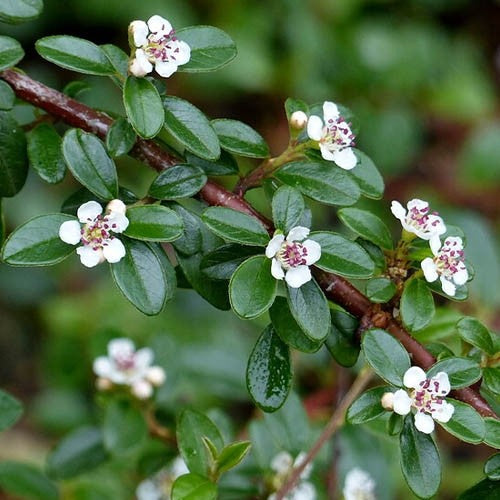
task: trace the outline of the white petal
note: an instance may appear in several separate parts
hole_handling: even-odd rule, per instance
[[[391,204],[391,211],[396,218],[400,220],[404,220],[406,217],[407,210],[397,201],[395,199]]]
[[[393,411],[400,415],[405,415],[410,412],[413,401],[409,396],[405,390],[400,389],[394,393],[393,404]]]
[[[307,125],[307,133],[309,138],[315,141],[321,140],[323,133],[323,121],[319,116],[313,115],[309,117]]]
[[[321,256],[321,248],[320,244],[315,241],[311,240],[305,240],[302,244],[307,250],[306,265],[310,266],[319,260]]]
[[[320,143],[320,151],[322,156],[324,160],[329,161],[334,161],[335,155],[335,151],[332,151],[328,145],[323,143]]]
[[[310,232],[310,229],[302,226],[297,226],[293,228],[292,228],[285,239],[289,242],[300,241],[306,239]]]
[[[77,216],[81,223],[93,222],[95,218],[102,213],[102,208],[100,204],[95,201],[90,201],[85,203],[80,206],[77,212]]]
[[[148,20],[147,24],[151,32],[156,33],[160,32],[164,32],[167,34],[172,31],[172,27],[169,21],[162,17],[158,15],[154,15]]]
[[[454,413],[455,407],[450,403],[444,401],[439,405],[433,405],[433,411],[432,415],[434,419],[438,421],[443,423],[447,423],[452,417]]]
[[[156,72],[161,76],[165,78],[167,78],[177,71],[178,65],[176,62],[170,62],[158,61],[160,62],[156,62],[155,67]]]
[[[294,461],[293,466],[295,468],[299,467],[305,460],[307,456],[307,452],[300,452],[299,454]],[[304,480],[309,478],[311,474],[312,470],[312,464],[310,461],[305,467],[300,476],[301,479]]]
[[[111,212],[107,217],[111,230],[116,233],[120,233],[126,230],[129,224],[128,218],[124,215],[118,212]]]
[[[90,268],[95,266],[102,262],[103,256],[102,249],[93,250],[91,246],[81,246],[76,249],[77,254],[80,256],[80,260],[83,265]]]
[[[430,415],[418,411],[414,418],[415,426],[421,433],[429,434],[433,432],[435,426],[434,421]]]
[[[129,73],[137,77],[142,77],[149,73],[153,71],[153,66],[148,59],[145,53],[142,49],[138,49],[135,54],[135,58],[130,61],[129,66]]]
[[[266,257],[271,258],[275,256],[276,254],[280,249],[285,239],[284,235],[282,234],[277,234],[270,240],[267,246],[265,251]]]
[[[358,160],[353,151],[352,148],[345,148],[338,151],[333,152],[333,161],[340,167],[346,170],[350,170],[354,168],[357,164]]]
[[[440,279],[443,292],[450,296],[455,296],[456,291],[456,287],[454,283],[443,276],[442,275]]]
[[[442,397],[446,395],[450,392],[451,388],[449,380],[449,378],[446,372],[439,372],[436,376],[431,379],[431,381],[437,381],[439,384],[439,390],[437,394]],[[431,382],[431,388],[433,387]]]
[[[418,199],[411,199],[407,204],[408,211],[415,207],[418,211],[422,211],[423,210],[428,209],[429,205],[428,202]]]
[[[144,21],[140,20],[135,20],[130,23],[129,29],[132,34],[135,46],[140,47],[147,43],[147,37],[149,33],[149,30],[147,25]]]
[[[114,371],[114,366],[111,362],[109,358],[104,356],[100,356],[94,360],[93,365],[93,371],[97,376],[109,379]]]
[[[285,274],[285,280],[291,288],[298,288],[312,279],[310,268],[305,265],[301,265],[293,268],[288,269]]]
[[[125,215],[127,207],[126,206],[124,202],[118,199],[113,199],[107,204],[106,208],[106,212],[110,213],[114,212]]]
[[[179,456],[172,461],[172,462],[169,468],[173,478],[175,479],[181,476],[182,475],[189,473],[189,470],[184,460]]]
[[[178,65],[183,65],[190,61],[191,50],[190,47],[186,42],[182,41],[178,41],[177,45],[178,51],[178,52],[174,54],[175,56],[175,60]]]
[[[157,387],[163,385],[166,379],[166,375],[164,369],[159,366],[153,366],[148,369],[146,375],[147,380],[153,385]]]
[[[426,381],[426,374],[422,368],[415,366],[411,366],[405,373],[403,378],[403,382],[406,387],[415,389],[419,387],[421,382]]]
[[[285,273],[280,262],[275,258],[272,259],[271,268],[271,272],[272,276],[276,279],[281,280],[285,277]]]
[[[462,238],[458,237],[447,237],[445,241],[445,242],[448,246],[453,247],[453,250],[463,250],[463,242]]]
[[[129,339],[125,338],[117,338],[110,341],[107,346],[108,354],[111,358],[124,357],[128,357],[132,355],[135,351],[135,345],[133,341]]]
[[[432,214],[430,214],[428,218],[428,225],[431,231],[437,235],[441,235],[445,233],[446,231],[446,227],[444,223],[442,218],[436,215]]]
[[[280,474],[286,473],[292,467],[293,463],[293,459],[291,455],[286,451],[282,451],[275,456],[272,460],[270,465],[272,470]]]
[[[428,257],[424,259],[421,263],[421,267],[423,271],[425,279],[429,282],[433,282],[437,280],[438,278],[437,268],[436,265],[432,259]]]
[[[432,252],[435,256],[438,254],[441,247],[441,242],[439,236],[439,234],[434,234],[430,237],[429,242],[429,244]]]
[[[468,272],[466,268],[462,269],[460,269],[455,273],[453,275],[453,280],[458,286],[462,285],[466,283],[468,279]]]
[[[308,482],[300,482],[289,494],[288,498],[291,500],[316,500],[316,492],[315,488],[312,483]]]
[[[152,396],[153,392],[153,388],[151,384],[147,381],[143,379],[140,379],[132,384],[131,389],[132,393],[139,399],[146,399]]]
[[[142,348],[136,351],[134,358],[135,364],[138,370],[144,370],[148,368],[151,364],[154,356],[153,351],[149,348]]]
[[[323,105],[323,112],[325,124],[329,120],[331,119],[336,120],[339,116],[339,111],[337,105],[334,103],[329,101],[325,101]]]
[[[118,238],[114,238],[107,241],[107,245],[103,247],[102,251],[105,259],[110,263],[117,263],[125,256],[126,252],[125,248],[122,242]]]
[[[80,242],[81,238],[81,226],[79,222],[75,220],[67,221],[62,223],[59,229],[59,235],[60,239],[66,243],[70,244],[75,245]]]
[[[161,500],[163,495],[156,484],[153,479],[147,479],[141,482],[140,482],[135,492],[136,500]]]

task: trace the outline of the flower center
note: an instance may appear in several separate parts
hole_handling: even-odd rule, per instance
[[[434,257],[434,262],[437,268],[437,273],[446,277],[450,277],[459,271],[462,271],[466,269],[464,252],[458,245],[458,241],[453,241],[445,240],[445,241],[437,256]]]
[[[178,39],[175,35],[175,30],[172,29],[168,34],[164,33],[150,34],[148,38],[149,43],[145,46],[144,50],[151,62],[156,62],[158,61],[167,62],[171,60],[176,60],[176,54],[180,51],[177,43]]]
[[[128,371],[132,370],[135,366],[135,358],[134,353],[123,353],[115,356],[114,361],[116,365],[120,371]]]
[[[431,414],[435,410],[434,405],[441,405],[444,398],[440,394],[445,395],[446,391],[442,390],[438,381],[433,379],[427,379],[419,383],[421,389],[415,389],[410,393],[413,400],[413,405],[418,411]]]
[[[300,243],[296,242],[291,243],[285,241],[282,245],[278,253],[277,257],[280,262],[285,269],[296,267],[302,265],[306,265],[306,258],[308,254],[307,248]]]
[[[81,243],[85,246],[91,246],[93,250],[97,250],[108,244],[108,241],[113,239],[113,236],[109,232],[116,229],[117,225],[110,222],[107,216],[98,215],[94,220],[85,224],[81,230]]]
[[[332,150],[341,150],[350,147],[355,146],[355,136],[350,128],[351,122],[347,123],[343,117],[341,115],[336,119],[329,119],[325,126],[326,130],[322,139],[321,142],[326,145]]]
[[[429,206],[421,208],[413,207],[408,211],[406,219],[407,224],[413,227],[418,230],[429,231],[436,227],[439,224],[438,213],[436,212],[429,213]],[[431,218],[430,215],[436,216]]]

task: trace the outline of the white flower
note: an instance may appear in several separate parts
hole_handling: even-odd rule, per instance
[[[344,484],[343,493],[345,500],[375,500],[375,482],[367,472],[358,468],[353,468],[347,473]]]
[[[429,282],[433,282],[440,278],[442,289],[448,296],[454,296],[456,292],[456,287],[465,284],[469,278],[465,263],[462,238],[458,237],[447,237],[441,247],[440,241],[436,246],[431,243],[431,249],[434,255],[433,259],[429,257],[422,261],[421,265],[425,278]]]
[[[340,115],[337,105],[332,102],[325,101],[323,105],[323,119],[315,115],[310,116],[307,125],[307,132],[310,139],[318,141],[322,157],[326,160],[333,161],[340,167],[344,169],[349,170],[355,167],[358,161],[352,149],[355,137],[350,127],[351,124],[346,122],[344,118]]]
[[[277,279],[281,280],[285,279],[288,285],[293,288],[298,288],[307,282],[311,280],[311,272],[309,267],[320,259],[321,255],[321,248],[319,244],[312,240],[306,239],[310,232],[308,228],[297,226],[290,231],[286,237],[282,234],[277,234],[271,239],[266,248],[266,256],[272,259],[271,274]]]
[[[151,349],[147,348],[136,350],[134,344],[131,340],[124,338],[120,338],[109,341],[108,348],[108,356],[101,356],[95,359],[93,366],[94,373],[101,379],[108,380],[114,384],[130,386],[133,394],[140,399],[147,399],[153,394],[153,386],[160,386],[165,380],[165,374],[162,368],[158,366],[151,366],[153,359],[153,353]]]
[[[100,204],[94,201],[87,202],[80,206],[77,212],[79,222],[75,220],[63,222],[59,230],[59,237],[66,243],[74,245],[81,243],[82,245],[76,251],[80,258],[82,264],[87,267],[93,267],[106,260],[110,263],[119,262],[125,255],[125,248],[122,242],[111,234],[124,232],[130,223],[125,215],[125,205],[119,200],[111,200],[105,215],[102,215],[103,210]],[[109,208],[114,207],[117,211]]]
[[[151,477],[141,482],[136,489],[136,496],[137,500],[170,500],[172,486],[176,479],[182,475],[189,473],[189,471],[184,461],[181,457],[176,457],[168,467],[162,469]]]
[[[154,68],[159,75],[166,78],[171,76],[178,68],[178,66],[186,64],[190,59],[190,48],[187,43],[178,39],[175,35],[175,31],[171,26],[170,22],[158,15],[154,15],[146,22],[138,20],[131,22],[129,26],[129,30],[133,51],[132,58],[129,64],[129,71],[133,76],[141,77],[151,72]]]
[[[414,234],[424,240],[430,240],[431,245],[439,244],[440,241],[439,236],[446,232],[446,227],[441,217],[435,212],[430,213],[429,208],[429,204],[425,201],[418,199],[412,199],[407,204],[407,210],[397,201],[392,201],[391,210],[394,216],[400,220],[402,225],[405,230]]]
[[[404,386],[412,390],[408,393],[406,390],[400,389],[394,393],[393,406],[395,412],[401,415],[407,415],[413,409],[417,410],[414,418],[416,428],[423,433],[429,434],[433,432],[434,428],[434,420],[444,423],[448,422],[451,418],[454,412],[454,406],[445,400],[445,396],[449,393],[451,388],[448,376],[445,372],[440,372],[434,377],[428,379],[424,371],[420,368],[415,366],[410,368],[405,372],[403,380]]]

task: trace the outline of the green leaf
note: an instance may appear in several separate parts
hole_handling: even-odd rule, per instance
[[[125,82],[123,90],[123,101],[127,116],[132,126],[138,135],[144,138],[148,139],[157,135],[163,126],[165,115],[163,108],[162,101],[156,88],[148,79],[129,76]]]
[[[74,217],[63,214],[49,214],[35,217],[17,228],[9,237],[6,241],[3,247],[1,256],[3,261],[8,264],[16,266],[44,266],[56,264],[64,259],[74,251],[75,247],[62,241],[59,236],[59,229],[62,223],[67,221],[74,220]]]
[[[127,78],[128,74],[128,70],[129,58],[128,54],[121,49],[115,45],[111,44],[104,44],[100,46],[100,47],[105,54],[108,59],[113,67],[117,75],[120,75],[124,78],[118,78],[115,76],[111,77],[114,82],[121,88],[123,84],[123,80]]]
[[[500,481],[500,453],[496,453],[496,454],[490,457],[487,461],[484,466],[484,472],[487,477],[492,480],[496,481]]]
[[[26,134],[27,142],[27,149],[30,165],[38,174],[43,180],[49,183],[57,183],[63,180],[66,171],[66,167],[62,151],[62,142],[61,138],[53,126],[45,123],[41,123]]]
[[[146,438],[148,431],[148,427],[140,410],[134,407],[127,401],[112,401],[106,409],[102,428],[104,445],[108,451],[117,456],[121,456],[137,448]]]
[[[362,194],[368,198],[377,199],[381,199],[384,191],[384,182],[382,176],[373,162],[366,154],[356,149],[354,149],[356,155],[358,159],[358,163],[354,169],[347,171],[352,176],[359,186]]]
[[[152,241],[172,241],[180,237],[183,231],[182,219],[172,210],[162,205],[146,205],[142,206],[131,207],[127,210],[126,215],[129,221],[129,225],[124,234],[129,237],[141,240]]]
[[[275,176],[284,183],[296,188],[305,195],[315,200],[326,204],[343,206],[352,205],[360,198],[360,189],[357,184],[346,171],[335,167],[326,162],[296,161],[287,164],[276,172]]]
[[[303,215],[305,208],[305,202],[300,192],[294,188],[287,186],[281,186],[275,193],[272,200],[272,208],[273,220],[277,229],[282,230],[286,235],[294,227],[298,225]]]
[[[159,174],[157,178],[154,180],[149,189],[149,195],[158,199],[175,199],[189,197],[197,193],[207,182],[207,176],[201,168],[186,164],[180,164],[168,168]]]
[[[477,362],[467,358],[454,357],[450,357],[442,360],[433,365],[428,372],[428,379],[443,371],[447,373],[450,381],[451,389],[457,389],[469,386],[479,380],[481,376],[481,369]]]
[[[45,59],[59,66],[76,72],[93,75],[104,76],[114,75],[115,71],[105,52],[97,45],[87,40],[71,36],[61,35],[43,37],[36,42],[35,47],[38,53]]]
[[[274,302],[269,311],[271,321],[276,332],[285,343],[294,348],[300,351],[310,353],[318,351],[322,345],[323,341],[316,341],[312,340],[304,333],[295,320],[291,312],[286,299],[282,297],[276,297]]]
[[[150,243],[149,245],[158,258],[165,275],[166,288],[165,295],[165,302],[169,301],[173,298],[175,291],[177,287],[177,281],[176,272],[172,264],[169,259],[163,246],[159,243]]]
[[[118,185],[116,168],[114,163],[107,153],[101,141],[94,135],[83,131],[79,129],[70,129],[65,133],[62,144],[64,158],[68,167],[76,179],[98,197],[104,200],[115,199],[118,195]]]
[[[417,331],[426,327],[433,319],[435,312],[434,300],[432,294],[425,281],[418,279],[412,279],[406,282],[401,299],[400,310],[403,323],[410,331]]]
[[[487,367],[483,369],[483,384],[490,390],[495,394],[500,395],[500,367]]]
[[[222,68],[235,58],[237,51],[234,41],[223,31],[217,28],[210,26],[194,26],[178,30],[176,34],[179,39],[185,41],[190,46],[191,52],[191,56],[188,63],[179,67],[177,71],[184,72],[202,72],[211,71]]]
[[[346,420],[351,424],[356,425],[371,421],[386,413],[386,411],[381,404],[381,397],[387,392],[391,392],[390,388],[386,386],[380,386],[369,390],[364,393],[355,401],[351,405],[348,409],[346,415]]]
[[[0,21],[12,24],[17,24],[29,21],[35,19],[41,14],[43,7],[43,0],[3,0],[0,5]]]
[[[254,402],[265,412],[274,412],[283,405],[291,388],[292,376],[289,347],[284,343],[270,324],[260,336],[249,358],[246,374],[247,388]]]
[[[366,294],[370,301],[377,303],[385,303],[392,299],[396,291],[396,285],[388,278],[382,278],[374,278],[368,281],[366,287]]]
[[[498,482],[490,479],[484,479],[460,495],[456,500],[498,500],[498,495],[499,487]]]
[[[7,69],[16,65],[24,56],[24,51],[19,42],[11,37],[4,36],[0,36],[0,71]],[[0,5],[0,9],[2,8]]]
[[[309,338],[314,341],[323,341],[327,336],[330,330],[330,315],[327,301],[321,289],[314,279],[313,279],[298,288],[292,288],[287,285],[287,298],[290,310],[298,325]]]
[[[463,317],[457,324],[457,329],[459,334],[463,340],[493,356],[496,350],[493,341],[492,337],[488,329],[483,324],[473,317]]]
[[[380,247],[369,241],[360,237],[355,238],[355,242],[363,248],[368,254],[375,264],[376,269],[382,271],[386,270],[386,258],[383,251]]]
[[[83,204],[89,201],[95,201],[104,206],[107,204],[106,200],[97,197],[85,187],[82,187],[70,195],[62,204],[61,211],[66,214],[76,216],[79,207]],[[134,193],[123,187],[119,187],[118,198],[127,205],[131,205],[137,202],[138,200]]]
[[[64,86],[62,92],[69,97],[75,99],[79,98],[83,94],[91,89],[90,83],[80,80],[75,80],[70,82]]]
[[[394,412],[393,411],[390,415],[386,426],[387,432],[390,436],[394,436],[399,435],[403,427],[404,417]]]
[[[229,280],[237,267],[249,257],[261,252],[261,248],[249,246],[244,246],[237,244],[226,244],[207,254],[202,258],[200,266],[201,271],[207,276],[212,279],[219,280]]]
[[[23,407],[21,403],[15,398],[6,392],[0,389],[0,432],[14,425],[18,421],[21,416],[23,412]]]
[[[190,471],[205,477],[209,474],[209,459],[206,448],[201,438],[206,437],[220,450],[223,446],[223,439],[218,429],[209,418],[202,414],[191,410],[184,410],[180,415],[178,420],[176,432],[179,450]]]
[[[260,221],[255,218],[248,215],[229,208],[221,207],[210,207],[204,211],[202,218],[203,222],[217,235],[227,240],[247,245],[264,246],[268,244],[269,240],[269,235],[266,229]]]
[[[483,441],[485,434],[485,425],[482,417],[478,414],[474,408],[469,405],[459,401],[451,399],[446,400],[454,406],[455,410],[450,420],[446,423],[437,422],[451,434],[465,442],[477,444]]]
[[[307,104],[303,101],[299,99],[287,98],[284,105],[287,118],[289,122],[292,114],[296,111],[302,111],[307,114],[309,113],[309,109]]]
[[[0,197],[11,197],[18,193],[24,185],[28,171],[28,161],[26,151],[26,141],[24,132],[19,128],[10,113],[4,111],[0,111]]]
[[[216,160],[220,155],[220,150],[219,141],[216,134],[205,115],[197,108],[189,102],[177,97],[167,96],[164,101],[165,115],[165,129],[190,152],[206,160]]]
[[[31,465],[10,461],[4,461],[0,463],[0,485],[2,490],[16,496],[16,498],[43,500],[57,500],[59,496],[58,490],[55,484],[51,481],[37,468]]]
[[[128,121],[124,118],[117,118],[110,127],[106,136],[106,148],[111,156],[115,157],[127,154],[133,147],[137,139],[134,130]]]
[[[239,171],[237,162],[232,155],[225,151],[221,151],[221,155],[217,160],[213,161],[206,160],[198,157],[189,152],[185,153],[186,162],[187,164],[201,168],[207,176],[214,176],[237,175]]]
[[[250,441],[242,441],[229,444],[221,451],[217,459],[216,464],[216,469],[219,474],[223,473],[229,470],[239,464],[245,457],[249,451],[251,447]]]
[[[173,203],[169,205],[177,214],[182,219],[184,230],[184,234],[173,243],[175,249],[185,255],[194,255],[202,250],[202,234],[201,229],[202,223],[199,217],[178,203]]]
[[[410,359],[407,352],[399,341],[383,330],[377,329],[371,329],[364,333],[362,343],[362,347],[366,360],[378,375],[389,383],[399,387],[403,387],[403,375],[410,367]]]
[[[338,211],[339,217],[344,224],[360,236],[368,240],[385,249],[393,249],[393,244],[391,234],[387,226],[381,219],[370,212],[355,208],[345,208]]]
[[[57,445],[47,458],[47,466],[48,474],[56,479],[66,479],[71,478],[95,468],[108,459],[107,455],[103,442],[101,431],[93,427],[82,427],[72,432],[61,441]]]
[[[354,317],[349,314],[342,311],[330,310],[331,320],[331,327],[330,332],[325,342],[326,347],[335,360],[342,366],[347,367],[353,366],[357,361],[360,351],[360,346],[357,337],[357,330],[360,322]]]
[[[204,477],[193,473],[189,473],[181,476],[176,479],[173,485],[171,494],[172,500],[217,500],[217,486]]]
[[[500,420],[492,417],[484,417],[485,429],[485,435],[484,442],[488,445],[500,450]]]
[[[400,442],[401,464],[403,474],[411,490],[420,498],[429,498],[436,494],[441,481],[441,464],[439,454],[431,435],[420,432],[414,427],[412,415],[408,415],[405,419],[400,437]]]
[[[156,254],[147,243],[126,238],[122,238],[127,254],[118,262],[110,265],[113,278],[116,284],[125,297],[138,309],[146,315],[155,315],[160,313],[166,301],[167,289],[166,276],[160,261]]]
[[[271,274],[271,260],[264,256],[257,255],[248,259],[241,264],[234,273],[230,281],[229,288],[229,296],[232,308],[235,313],[243,319],[252,319],[259,316],[269,309],[275,299],[277,288],[277,282]]]
[[[264,158],[270,155],[269,147],[261,135],[249,126],[237,120],[223,119],[217,119],[210,122],[218,137],[221,147],[227,151],[240,156],[256,158]]]
[[[14,92],[8,83],[0,79],[0,110],[11,110],[14,106],[16,97]]]
[[[374,263],[366,251],[356,243],[338,234],[331,232],[312,232],[309,237],[320,244],[321,248],[321,258],[314,264],[318,267],[329,272],[333,272],[340,275],[352,278],[366,278],[372,276],[375,268]]]

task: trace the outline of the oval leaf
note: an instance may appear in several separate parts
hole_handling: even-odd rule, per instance
[[[477,444],[484,440],[485,432],[485,425],[481,416],[469,405],[462,402],[451,399],[446,400],[454,406],[455,410],[450,420],[446,423],[437,422],[451,434],[465,442]]]
[[[485,475],[492,480],[496,480],[496,481],[500,480],[500,453],[496,453],[496,454],[490,457],[487,461],[484,466],[484,471]]]
[[[391,234],[387,226],[381,219],[370,212],[354,208],[346,208],[338,211],[339,219],[348,227],[363,238],[368,240],[385,249],[393,249],[393,244]]]
[[[4,81],[0,80],[0,110],[11,110],[14,106],[16,97],[14,92],[9,84]]]
[[[214,176],[237,175],[239,171],[238,165],[234,157],[226,151],[221,151],[221,155],[217,160],[213,161],[206,160],[198,157],[189,152],[185,153],[186,162],[190,165],[196,166],[203,169],[207,176]]]
[[[479,365],[476,361],[466,358],[454,357],[450,357],[442,360],[433,365],[428,372],[428,378],[432,377],[442,371],[447,373],[449,378],[450,384],[452,389],[457,389],[469,386],[479,380],[481,376],[481,370]]]
[[[0,36],[0,71],[7,69],[16,65],[24,56],[24,51],[18,41],[10,37],[4,36]],[[0,8],[1,11],[1,5]]]
[[[300,192],[294,188],[287,186],[281,186],[275,193],[272,200],[272,209],[273,219],[275,226],[286,234],[294,227],[298,225],[301,219],[305,209],[305,202]]]
[[[484,442],[488,445],[500,450],[500,422],[497,418],[489,417],[484,417],[485,427],[485,435]]]
[[[492,337],[488,329],[483,324],[473,317],[464,317],[457,324],[457,329],[460,336],[467,342],[493,356],[496,350],[494,345]]]
[[[172,210],[164,206],[158,205],[150,205],[148,206],[140,206],[129,208],[125,214],[129,220],[129,225],[124,234],[129,237],[141,240],[152,241],[173,241],[182,235],[183,229],[182,219]]]
[[[59,496],[58,490],[55,484],[46,477],[40,470],[33,466],[27,464],[8,461],[3,461],[0,465],[0,485],[3,491],[13,494],[17,498],[41,500],[57,500]]]
[[[39,16],[43,8],[43,0],[9,0],[1,2],[0,6],[0,21],[12,24],[16,24],[26,22],[34,19]]]
[[[16,423],[21,416],[23,412],[23,407],[21,403],[15,398],[2,390],[0,390],[0,432],[10,427]]]
[[[205,275],[212,279],[219,280],[229,280],[239,265],[249,257],[261,252],[258,247],[244,246],[237,244],[228,244],[220,247],[204,256],[201,261],[200,268]]]
[[[136,135],[133,128],[127,120],[123,118],[117,118],[110,127],[106,136],[106,148],[111,156],[114,157],[120,156],[128,153],[134,145],[137,139]]]
[[[160,173],[150,186],[149,193],[152,197],[159,199],[175,199],[189,197],[195,194],[206,184],[207,180],[206,173],[200,168],[195,166],[184,164],[170,167]]]
[[[224,448],[219,455],[217,459],[216,466],[217,471],[219,474],[227,471],[239,464],[245,457],[250,450],[251,444],[249,441],[243,441],[232,443]]]
[[[488,478],[482,480],[471,488],[461,494],[456,500],[498,500],[498,496],[499,486],[498,482]]]
[[[331,327],[330,332],[325,342],[326,347],[337,363],[345,367],[351,367],[357,362],[360,351],[360,346],[357,337],[357,330],[360,322],[354,317],[349,314],[342,311],[334,310],[330,310],[331,320]]]
[[[172,500],[216,500],[217,496],[217,486],[204,477],[193,473],[189,473],[181,476],[176,479],[172,487],[172,492],[171,494]]]
[[[375,278],[367,282],[366,289],[366,294],[369,299],[373,302],[378,303],[386,303],[393,297],[396,292],[396,286],[394,282],[387,278]]]
[[[359,186],[362,194],[368,198],[377,199],[381,199],[384,191],[384,182],[382,176],[373,162],[366,154],[356,149],[354,149],[356,155],[358,159],[358,163],[354,169],[347,171],[352,176]]]
[[[414,279],[407,281],[401,298],[400,309],[402,320],[405,326],[411,331],[417,331],[426,327],[433,319],[435,312],[434,300],[431,292],[423,280]]]
[[[249,126],[237,120],[223,119],[211,120],[211,123],[219,139],[220,144],[222,148],[234,154],[247,157],[260,158],[268,157],[270,154],[269,148],[262,136]]]
[[[367,391],[363,394],[355,401],[351,405],[348,409],[346,415],[346,420],[351,424],[356,425],[368,422],[386,413],[386,411],[381,404],[381,397],[387,392],[391,392],[389,387],[385,386],[376,387]]]

